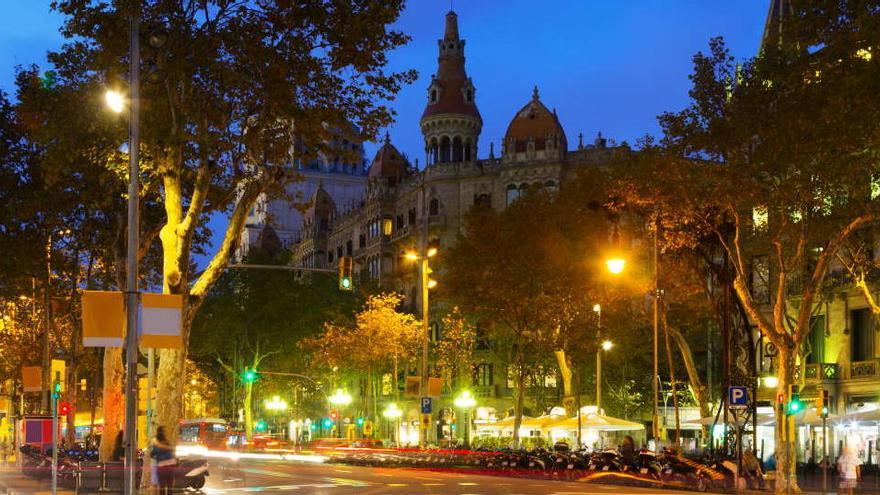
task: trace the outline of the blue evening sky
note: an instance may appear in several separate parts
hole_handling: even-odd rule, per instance
[[[658,134],[656,116],[664,111],[681,109],[687,104],[691,58],[696,52],[707,49],[708,39],[723,35],[736,58],[748,58],[757,52],[770,0],[473,0],[453,2],[459,16],[460,34],[466,41],[467,70],[477,89],[477,103],[484,120],[479,152],[481,158],[488,155],[489,142],[494,142],[497,149],[512,115],[530,99],[532,87],[538,84],[542,100],[550,109],[555,107],[567,134],[570,148],[577,145],[577,134],[582,132],[588,144],[600,130],[607,137],[631,143],[647,133]],[[442,36],[444,17],[450,6],[449,0],[411,0],[397,26],[412,36],[412,42],[391,55],[393,69],[415,68],[419,73],[419,81],[403,90],[392,105],[398,114],[397,122],[390,130],[393,142],[413,159],[425,160],[418,122],[426,100],[426,87],[436,67],[437,39]],[[50,0],[3,0],[3,14],[0,18],[0,88],[12,92],[15,64],[45,64],[45,52],[61,45],[60,17],[49,9]],[[368,145],[368,160],[377,146]],[[223,222],[219,218],[211,223],[220,228]]]

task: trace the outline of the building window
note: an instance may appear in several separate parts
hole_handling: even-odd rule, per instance
[[[382,227],[384,237],[385,236],[391,236],[393,232],[393,220],[390,218],[386,218],[384,219],[383,220]]]
[[[346,242],[346,255],[348,256],[352,256],[353,254],[353,244],[351,240],[350,240]]]
[[[362,234],[360,235],[359,236],[359,248],[361,249],[365,248],[366,244],[366,236]]]
[[[520,193],[516,185],[511,184],[507,186],[506,197],[506,205],[509,206],[518,198]]]
[[[851,332],[850,336],[851,344],[851,361],[863,361],[871,359],[875,357],[874,348],[874,321],[870,310],[866,308],[850,311],[851,327]]]
[[[487,208],[491,208],[491,195],[484,193],[475,196],[474,201],[474,206]]]
[[[473,367],[472,385],[478,387],[488,387],[493,385],[493,365],[490,363],[481,363]]]
[[[336,252],[337,258],[341,258],[343,255],[343,248],[340,244],[340,246],[338,246]]]
[[[437,101],[437,90],[432,90],[431,93],[431,102],[434,103]]]
[[[770,301],[770,290],[769,279],[770,273],[769,258],[766,256],[756,256],[752,259],[751,276],[751,283],[752,297],[760,304],[768,304]]]
[[[429,215],[434,216],[438,215],[439,213],[439,200],[435,198],[432,198],[429,204]]]
[[[334,260],[334,254],[332,250],[329,250],[327,253],[327,257],[328,263],[332,263]]]
[[[824,363],[824,346],[826,319],[825,315],[818,315],[810,318],[810,334],[809,338],[810,348],[810,352],[807,358],[807,364]]]
[[[402,229],[404,226],[404,218],[402,214],[398,214],[396,218],[397,229]]]
[[[408,213],[408,224],[413,226],[416,222],[416,210],[415,208],[411,208]]]

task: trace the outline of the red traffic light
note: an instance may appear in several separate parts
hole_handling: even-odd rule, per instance
[[[69,402],[60,402],[58,406],[58,412],[59,416],[67,416],[71,411],[71,406]]]
[[[339,417],[338,411],[334,409],[330,411],[330,419],[334,421],[337,421]]]
[[[777,403],[780,404],[784,404],[785,400],[785,394],[783,393],[778,393],[777,396]]]

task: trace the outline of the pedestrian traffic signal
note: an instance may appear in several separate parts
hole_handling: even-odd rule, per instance
[[[253,383],[258,377],[258,373],[254,370],[250,369],[246,369],[242,377],[244,382],[247,383]]]
[[[342,290],[349,291],[353,290],[353,280],[352,276],[353,266],[353,261],[351,257],[345,256],[339,258],[338,270],[339,272],[339,289]]]
[[[322,423],[324,429],[329,429],[333,424],[333,420],[332,420],[329,418],[325,418]]]
[[[62,389],[62,386],[60,381],[55,381],[53,385],[53,392],[52,396],[56,399],[60,398]]]
[[[800,400],[799,395],[799,389],[797,385],[790,385],[789,392],[789,399],[787,411],[789,415],[793,415],[799,413],[804,409],[803,404]]]
[[[71,411],[71,407],[70,403],[65,401],[66,402],[60,402],[58,408],[58,412],[59,416],[65,416],[69,415]]]
[[[264,431],[267,429],[267,425],[265,421],[261,420],[260,420],[258,421],[257,421],[254,427],[255,431]]]
[[[363,426],[364,422],[364,418],[360,417],[357,417],[355,423],[356,421],[357,426]]]
[[[334,409],[330,411],[330,419],[335,422],[336,421],[338,420],[339,416],[338,411]]]

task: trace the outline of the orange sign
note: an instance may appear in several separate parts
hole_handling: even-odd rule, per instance
[[[22,376],[23,392],[42,392],[42,366],[27,366],[22,368]]]

